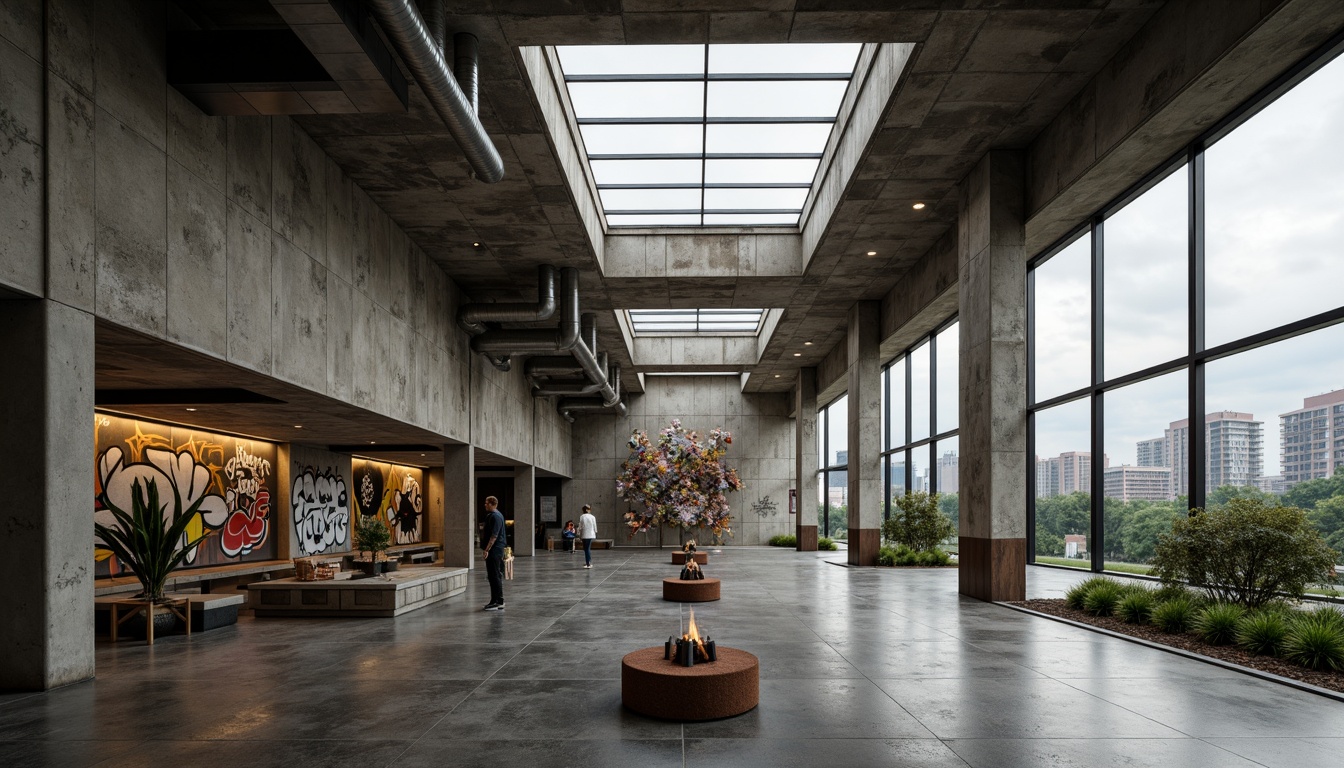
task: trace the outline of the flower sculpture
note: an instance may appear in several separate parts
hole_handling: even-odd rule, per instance
[[[656,444],[651,442],[646,431],[634,430],[628,442],[631,451],[617,479],[617,495],[640,509],[624,514],[630,537],[663,524],[684,529],[709,528],[715,535],[730,534],[730,510],[725,493],[741,490],[743,485],[735,469],[728,466],[725,456],[732,439],[731,433],[722,429],[711,430],[704,441],[694,432],[687,432],[675,418],[668,428],[659,431]]]

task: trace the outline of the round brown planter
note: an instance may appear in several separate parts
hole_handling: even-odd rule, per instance
[[[663,599],[668,601],[681,602],[703,602],[716,601],[720,599],[720,578],[707,578],[699,580],[682,580],[678,578],[663,578]]]
[[[672,558],[671,563],[675,565],[684,565],[686,562],[686,553],[678,551],[672,553]],[[703,565],[708,563],[708,553],[696,551],[694,557],[696,562]]]
[[[759,663],[757,657],[745,651],[718,646],[717,661],[685,667],[665,659],[663,647],[646,648],[627,654],[622,660],[622,701],[627,708],[647,716],[676,721],[702,721],[736,716],[755,708],[759,702]]]

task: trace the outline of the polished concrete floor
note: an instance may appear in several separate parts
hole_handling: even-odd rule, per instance
[[[1344,704],[1239,674],[956,595],[956,571],[851,569],[827,563],[838,555],[744,548],[713,555],[707,572],[724,579],[723,600],[697,608],[697,618],[719,643],[752,651],[761,658],[761,706],[737,719],[685,725],[651,720],[622,710],[618,664],[625,651],[660,643],[678,629],[680,607],[661,601],[658,578],[676,573],[667,551],[599,550],[593,570],[583,570],[581,554],[548,553],[518,562],[516,580],[506,584],[506,612],[482,613],[488,590],[478,570],[466,595],[396,619],[242,619],[238,625],[193,637],[169,637],[155,645],[99,643],[96,680],[43,694],[0,694],[0,764],[7,766],[516,766],[520,768],[623,766],[994,766],[1256,766],[1307,768],[1344,765]],[[1028,587],[1033,596],[1057,595],[1078,577],[1058,570],[1031,568]]]

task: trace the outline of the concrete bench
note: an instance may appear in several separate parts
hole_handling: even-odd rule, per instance
[[[239,609],[243,607],[246,601],[242,593],[224,594],[203,594],[171,592],[166,595],[174,598],[187,599],[190,603],[192,632],[197,633],[237,623]],[[95,597],[95,634],[110,634],[110,624],[111,604],[128,598],[127,593]]]
[[[594,539],[592,545],[592,549],[608,549],[612,548],[614,544],[614,540],[610,539]],[[564,550],[564,540],[555,538],[547,538],[547,551]],[[583,547],[581,539],[574,539],[574,549],[581,552]]]
[[[289,560],[267,560],[197,568],[183,568],[172,573],[165,582],[165,590],[183,590],[194,587],[207,594],[213,591],[219,591],[227,594],[240,585],[252,581],[269,578],[274,573],[293,570],[293,562]],[[96,579],[95,584],[95,597],[112,596],[129,597],[141,591],[142,587],[138,579],[132,575]]]

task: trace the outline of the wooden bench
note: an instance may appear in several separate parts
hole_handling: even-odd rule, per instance
[[[237,623],[239,608],[243,608],[246,601],[244,594],[202,594],[174,592],[165,594],[170,597],[189,600],[190,605],[192,632],[206,631]],[[111,604],[126,599],[125,593],[95,597],[95,634],[110,634]]]
[[[442,544],[435,542],[420,542],[408,544],[390,546],[385,552],[389,559],[397,559],[408,564],[431,564],[441,559],[443,548]],[[361,553],[357,551],[339,553],[349,568],[353,567],[352,562],[359,558]]]
[[[221,590],[227,594],[230,587],[236,587],[246,582],[267,578],[278,572],[294,570],[292,560],[267,560],[198,568],[186,568],[173,572],[165,582],[165,589],[169,591],[196,587],[205,594]],[[95,580],[95,597],[115,595],[123,597],[140,592],[142,588],[138,579],[133,574]]]

